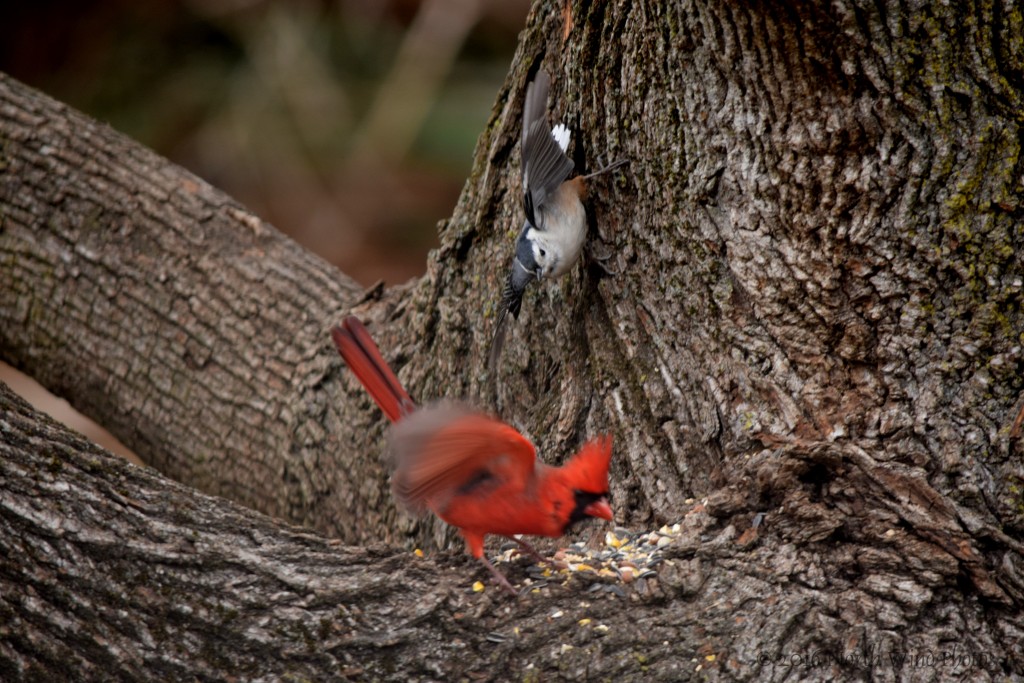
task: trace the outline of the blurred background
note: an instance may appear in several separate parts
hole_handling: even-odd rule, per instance
[[[436,245],[436,223],[450,215],[470,167],[473,148],[507,72],[531,2],[525,0],[69,0],[0,3],[0,70],[112,126],[220,188],[279,229],[367,286],[379,279],[398,283],[424,273],[427,251]],[[40,387],[4,365],[0,378],[36,405],[109,448],[126,450]]]

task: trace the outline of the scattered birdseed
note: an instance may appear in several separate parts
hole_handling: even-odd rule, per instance
[[[625,592],[620,586],[613,584],[606,584],[606,592],[613,594],[621,598],[625,598],[626,596]]]
[[[578,625],[581,626],[586,626],[590,624],[592,619],[588,618],[583,618],[578,621]]]
[[[527,578],[524,582],[524,592],[539,593],[545,586],[555,583],[565,584],[575,573],[589,583],[584,592],[595,594],[603,593],[625,598],[627,593],[623,586],[629,585],[628,591],[643,593],[650,588],[648,581],[657,577],[660,566],[668,561],[663,556],[665,549],[672,545],[683,529],[680,523],[662,525],[659,529],[650,531],[632,531],[618,526],[604,534],[604,547],[591,548],[581,541],[558,549],[551,561],[541,564],[531,564],[526,568]],[[499,562],[510,562],[522,554],[518,544],[509,541],[501,546],[499,556],[494,559]]]
[[[480,581],[476,581],[472,586],[473,592],[477,593],[484,592],[485,588],[484,584]]]
[[[421,558],[425,556],[423,552],[420,548],[416,548],[414,551],[414,555]]]

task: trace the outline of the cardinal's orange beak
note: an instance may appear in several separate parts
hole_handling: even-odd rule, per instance
[[[591,517],[599,518],[610,521],[613,521],[613,511],[605,498],[602,498],[587,506],[583,511],[583,513]]]

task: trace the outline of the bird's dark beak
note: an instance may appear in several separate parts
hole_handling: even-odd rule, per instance
[[[609,521],[613,521],[613,512],[606,498],[602,498],[588,505],[584,509],[584,514],[588,516],[603,519]]]

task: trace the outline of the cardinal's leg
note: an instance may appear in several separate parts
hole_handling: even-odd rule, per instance
[[[515,542],[530,556],[537,562],[550,563],[550,559],[543,556],[530,544],[520,538],[513,536],[508,536],[506,537]]]
[[[518,596],[517,592],[509,582],[507,579],[485,556],[481,555],[479,559],[488,569],[497,583],[513,596]]]
[[[480,560],[491,573],[497,583],[515,597],[519,595],[506,578],[487,558],[484,554],[483,542],[484,538],[483,534],[476,533],[465,529],[459,529],[466,542],[467,548],[472,556]]]

